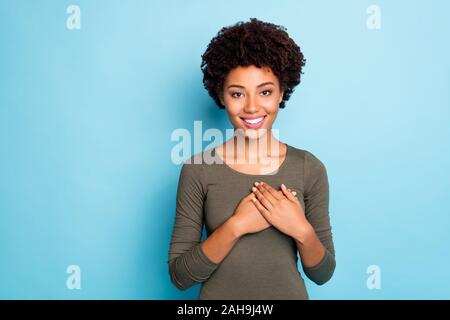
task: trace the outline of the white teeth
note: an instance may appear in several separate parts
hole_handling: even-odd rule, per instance
[[[248,119],[244,119],[245,122],[252,124],[256,124],[262,121],[264,117],[259,117],[261,118],[250,119],[252,120]]]

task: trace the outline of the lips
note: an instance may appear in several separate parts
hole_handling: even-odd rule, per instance
[[[268,116],[264,115],[262,116],[245,117],[241,117],[241,120],[242,118],[244,124],[249,128],[254,129],[256,129],[262,126],[266,117]]]

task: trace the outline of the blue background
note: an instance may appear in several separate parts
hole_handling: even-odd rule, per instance
[[[450,1],[240,1],[236,0],[220,1],[2,1],[0,5],[0,298],[7,299],[192,299],[196,298],[200,286],[181,292],[170,283],[167,266],[168,248],[174,219],[176,188],[180,166],[171,162],[171,133],[178,128],[186,128],[192,132],[194,120],[203,120],[203,128],[231,128],[224,111],[217,108],[204,90],[201,80],[200,57],[211,39],[221,27],[254,17],[285,26],[291,36],[301,47],[307,60],[302,82],[276,121],[282,141],[314,153],[327,167],[330,184],[330,209],[337,256],[337,267],[333,278],[321,288],[307,281],[311,299],[412,299],[450,298],[450,204],[450,124],[450,41]],[[366,27],[367,7],[373,3],[381,8],[381,30],[370,30]],[[66,268],[73,263],[81,267],[81,290],[68,290]],[[68,30],[66,9],[71,3],[81,7],[81,30]],[[369,265],[378,265],[381,271],[381,290],[369,290],[366,285]]]

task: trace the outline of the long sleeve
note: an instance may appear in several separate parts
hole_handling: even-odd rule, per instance
[[[203,226],[204,221],[203,217],[204,189],[202,182],[203,176],[202,164],[184,163],[180,173],[176,198],[176,212],[175,219],[169,252],[168,264],[170,277],[173,284],[180,290],[185,290],[194,285],[201,282],[206,281],[219,265],[214,263],[205,255],[200,246]]]
[[[333,275],[336,265],[332,231],[329,214],[329,186],[327,172],[323,163],[311,153],[306,151],[304,165],[305,189],[304,193],[305,209],[305,214],[307,219],[313,227],[318,237],[326,250],[323,259],[316,265],[311,267],[307,267],[303,265],[303,269],[308,278],[319,285],[326,283]]]

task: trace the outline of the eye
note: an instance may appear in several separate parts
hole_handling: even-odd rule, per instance
[[[270,90],[264,90],[260,93],[264,96],[268,96],[273,92]]]
[[[242,93],[240,92],[233,92],[235,93],[231,93],[231,96],[234,98],[238,98],[242,96]]]

